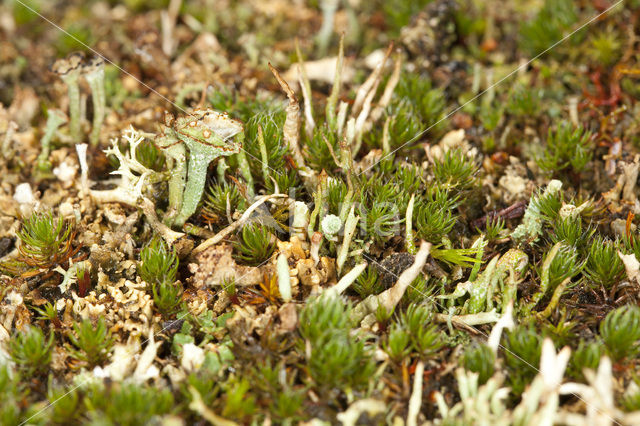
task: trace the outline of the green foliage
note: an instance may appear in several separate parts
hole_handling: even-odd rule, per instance
[[[164,155],[160,149],[156,147],[154,143],[149,140],[145,139],[137,146],[136,151],[136,159],[143,165],[149,169],[156,171],[161,171],[165,163],[165,159]]]
[[[397,174],[397,170],[393,165],[392,161],[386,161],[381,163],[381,170],[371,176],[367,181],[363,182],[361,191],[362,195],[361,201],[367,209],[373,209],[374,204],[387,205],[391,205],[398,215],[403,216],[405,212],[412,193],[417,190],[417,186],[413,185],[405,185],[400,179],[407,178]],[[389,166],[393,167],[393,171],[384,170]],[[420,181],[417,181],[418,186]],[[361,205],[361,211],[363,210]]]
[[[452,213],[457,204],[457,197],[451,197],[447,191],[436,188],[427,193],[424,199],[418,200],[415,205],[413,215],[413,221],[416,231],[417,237],[436,244],[440,243],[443,237],[447,235],[451,231],[457,220],[457,216]]]
[[[108,388],[101,385],[94,385],[85,399],[89,416],[93,421],[107,421],[120,426],[129,426],[149,424],[159,416],[169,413],[173,407],[174,401],[172,393],[167,389],[160,389],[129,383],[120,383]]]
[[[48,302],[40,308],[34,307],[34,309],[39,315],[36,319],[50,321],[52,322],[55,321],[58,317],[57,311],[55,307],[50,303],[52,302]]]
[[[441,159],[435,159],[432,168],[435,182],[442,188],[455,194],[472,189],[477,183],[476,175],[479,169],[472,159],[463,153],[461,149],[457,148],[446,152]]]
[[[189,375],[181,387],[181,395],[186,399],[190,401],[192,400],[192,396],[189,387],[195,388],[201,396],[205,405],[211,407],[219,397],[221,389],[217,375],[215,375],[205,369],[200,369],[200,370]]]
[[[467,268],[471,267],[475,264],[482,261],[476,258],[481,248],[471,248],[449,249],[442,249],[437,247],[433,247],[430,252],[430,254],[433,258],[444,262],[451,266],[455,265]]]
[[[307,138],[304,151],[305,155],[308,159],[310,166],[317,170],[321,170],[323,169],[329,173],[337,167],[329,149],[327,145],[327,141],[332,146],[334,153],[338,152],[338,142],[337,135],[329,129],[326,123],[323,125],[315,128],[311,138]]]
[[[384,288],[379,276],[378,270],[376,268],[369,266],[356,280],[351,287],[363,299],[371,295],[376,295],[382,292]]]
[[[482,107],[478,109],[478,117],[482,125],[487,131],[492,132],[498,127],[499,123],[504,114],[504,106],[484,103]]]
[[[265,183],[265,188],[271,193],[275,192],[276,184],[279,192],[279,193],[289,194],[291,190],[300,187],[301,183],[298,172],[293,169],[288,171],[284,170],[278,172],[274,172],[274,170],[271,170],[270,180]]]
[[[506,224],[505,220],[500,217],[493,218],[487,217],[485,227],[484,234],[488,242],[492,242],[501,237],[505,228],[505,224]]]
[[[424,302],[431,297],[434,293],[436,289],[434,285],[427,280],[423,275],[419,275],[411,284],[407,289],[403,296],[402,300],[405,305],[409,305],[413,303],[420,303]]]
[[[338,298],[326,296],[322,296],[308,301],[307,305],[301,310],[299,320],[299,331],[302,337],[313,342],[322,340],[327,330],[344,330],[349,328],[349,314],[350,308],[344,306],[343,302]]]
[[[590,35],[590,45],[588,49],[588,52],[597,65],[608,66],[615,64],[620,59],[622,45],[619,34],[615,31],[602,31]]]
[[[19,248],[20,260],[32,267],[43,268],[49,268],[57,264],[66,260],[72,251],[71,241],[74,234],[72,224],[66,223],[61,216],[54,220],[53,214],[50,210],[45,212],[35,212],[28,218],[24,220],[20,229],[17,233],[20,243]]]
[[[540,108],[541,101],[539,93],[536,90],[529,88],[522,84],[516,84],[511,91],[508,99],[506,109],[509,113],[519,117],[531,117],[535,116]]]
[[[446,103],[444,93],[439,88],[433,88],[430,80],[427,76],[416,73],[405,72],[401,76],[399,82],[394,91],[394,98],[395,102],[405,102],[408,98],[413,106],[413,110],[417,115],[418,122],[423,124],[424,129],[428,129],[429,134],[436,135],[440,133],[447,125],[445,114]]]
[[[603,287],[609,289],[623,278],[625,273],[625,268],[618,254],[618,244],[608,239],[598,236],[592,242],[589,249],[589,256],[586,263],[584,273],[587,277],[590,280],[595,284]]]
[[[560,218],[552,223],[552,233],[550,237],[552,242],[556,243],[561,241],[571,246],[581,249],[587,246],[588,241],[590,241],[595,232],[595,228],[588,228],[583,231],[582,224],[582,220],[580,216],[574,217]]]
[[[246,200],[241,194],[236,185],[229,184],[225,181],[222,182],[210,184],[207,189],[203,204],[203,212],[205,216],[219,220],[221,217],[226,223],[227,213],[227,202],[229,205],[229,211],[232,215],[234,211],[243,211],[246,207]]]
[[[393,180],[401,189],[401,191],[405,191],[409,194],[418,193],[423,182],[422,173],[423,175],[423,170],[419,167],[415,165],[406,165],[398,167],[394,165],[390,162],[393,166],[394,173]],[[406,205],[404,205],[404,209],[400,208],[401,212],[406,211]],[[410,197],[407,197],[407,205]]]
[[[637,259],[640,259],[640,234],[636,233],[629,233],[629,235],[622,235],[622,241],[624,249],[623,252],[628,253],[633,253]]]
[[[246,378],[232,378],[224,384],[225,396],[226,396],[225,403],[222,413],[223,417],[242,419],[252,414],[255,410],[255,397],[250,393],[251,385]]]
[[[564,198],[562,191],[554,192],[550,192],[546,194],[542,191],[538,191],[536,195],[531,198],[530,207],[528,207],[539,211],[541,216],[548,222],[553,222],[559,218],[559,212],[564,202]]]
[[[154,304],[160,313],[167,317],[171,316],[180,311],[183,306],[182,296],[183,292],[182,285],[178,283],[159,282],[152,285],[152,291]]]
[[[392,236],[398,234],[400,225],[404,219],[399,219],[399,212],[397,206],[391,203],[374,201],[373,205],[367,209],[364,205],[360,205],[360,212],[362,232],[366,237],[371,239],[378,243],[382,243]]]
[[[270,106],[265,109],[253,114],[247,121],[245,125],[245,139],[247,142],[245,147],[253,176],[262,176],[262,157],[258,140],[259,126],[262,130],[267,154],[267,164],[273,169],[271,172],[274,176],[283,172],[285,167],[285,161],[284,157],[288,154],[288,149],[283,137],[283,127],[285,120],[285,113],[282,108],[274,106]]]
[[[409,355],[411,351],[410,341],[411,337],[408,331],[398,324],[393,324],[383,345],[383,348],[392,361],[399,363]]]
[[[563,244],[560,248],[550,264],[549,271],[549,288],[553,290],[567,278],[573,278],[581,272],[585,263],[580,260],[578,249],[572,246],[565,245]]]
[[[555,325],[553,322],[544,323],[542,329],[543,334],[548,337],[551,338],[557,348],[569,345],[574,342],[577,337],[575,328],[576,330],[577,323],[574,321],[566,321],[566,312],[563,312]]]
[[[237,252],[235,258],[250,265],[259,265],[270,257],[273,253],[275,249],[275,238],[270,228],[261,224],[256,222],[244,226],[239,234],[238,239],[234,244],[234,247]]]
[[[462,364],[466,370],[478,373],[479,377],[479,383],[484,384],[493,375],[494,371],[495,356],[492,350],[485,344],[479,344],[469,347],[464,353]]]
[[[436,353],[444,344],[441,338],[437,325],[433,324],[431,320],[431,310],[428,305],[420,303],[412,303],[404,313],[400,315],[399,323],[404,330],[410,335],[411,347],[421,358],[427,358]]]
[[[234,296],[237,294],[237,290],[235,277],[224,278],[223,280],[222,289],[230,296]]]
[[[13,425],[17,426],[21,424],[24,419],[20,405],[26,396],[26,392],[23,388],[23,385],[19,374],[13,374],[8,363],[4,363],[0,365],[0,424],[5,425]]]
[[[601,356],[604,354],[604,348],[600,342],[592,342],[588,343],[582,339],[579,345],[575,352],[572,353],[570,361],[567,370],[569,376],[575,379],[584,380],[584,376],[583,372],[585,368],[593,370],[596,370],[599,364]]]
[[[142,249],[140,255],[140,261],[137,268],[139,274],[142,280],[146,282],[151,287],[155,284],[173,284],[176,280],[179,261],[173,248],[169,249],[166,244],[161,238],[156,236],[149,241]]]
[[[520,325],[514,330],[506,334],[503,345],[505,363],[508,373],[509,381],[514,393],[518,395],[522,393],[527,385],[536,375],[540,360],[543,337],[535,331],[533,327],[525,325]]]
[[[317,386],[326,389],[336,388],[341,389],[349,387],[355,389],[366,387],[374,371],[375,366],[370,349],[365,346],[363,339],[352,335],[349,319],[351,307],[344,304],[340,298],[325,295],[308,301],[300,313],[299,322],[299,333],[304,340],[308,342],[308,346],[301,346],[309,348],[307,361],[309,374]]]
[[[386,116],[389,121],[388,129],[389,147],[392,151],[398,149],[411,149],[417,142],[416,135],[419,135],[425,128],[424,123],[420,121],[420,116],[414,105],[407,99],[403,99],[402,101],[396,102],[387,107],[385,112]],[[366,134],[365,139],[369,147],[382,148],[383,132],[383,126],[376,126],[372,131]]]
[[[591,160],[593,153],[593,148],[590,140],[591,136],[590,132],[579,127],[575,128],[568,123],[562,122],[555,131],[549,129],[546,146],[541,156],[537,159],[537,163],[542,170],[556,174],[562,171],[570,169],[576,173],[582,172]]]
[[[256,120],[259,124],[263,120],[273,119],[278,122],[284,123],[283,112],[280,101],[275,97],[270,95],[264,96],[244,98],[238,95],[238,91],[232,91],[227,86],[208,93],[207,99],[213,109],[227,112],[234,117],[245,123],[249,123],[254,118],[260,116]]]
[[[402,28],[408,25],[412,17],[419,13],[423,8],[429,4],[433,0],[405,0],[391,3],[387,2],[382,2],[382,9],[385,19],[385,24],[388,25],[391,36],[398,36]]]
[[[547,49],[562,38],[578,20],[577,9],[575,3],[571,0],[545,0],[544,5],[535,17],[529,20],[523,20],[520,29],[520,45],[529,55],[534,56]],[[550,51],[550,55],[559,55],[557,48]]]
[[[47,391],[47,398],[49,402],[51,411],[50,416],[51,421],[57,424],[73,424],[78,421],[82,411],[80,404],[80,393],[75,389],[69,389],[62,386],[53,386],[50,381]]]
[[[342,205],[345,201],[347,195],[348,189],[346,183],[342,179],[336,178],[332,178],[328,180],[327,191],[328,212],[332,214],[339,215]]]
[[[304,402],[306,390],[304,387],[295,388],[295,373],[291,374],[282,361],[274,365],[269,358],[267,360],[252,369],[253,375],[250,380],[254,388],[262,392],[266,400],[270,400],[269,407],[270,414],[280,420],[292,420],[299,417],[302,405]]]
[[[303,390],[295,390],[286,385],[280,392],[276,392],[269,406],[270,413],[280,420],[292,419],[298,416],[305,398],[305,394]]]
[[[110,332],[107,327],[102,316],[96,323],[95,328],[90,320],[86,319],[79,323],[73,323],[73,329],[76,335],[69,333],[69,339],[73,346],[69,345],[68,348],[71,356],[76,359],[87,362],[90,367],[100,364],[107,359],[114,342]]]
[[[623,396],[622,401],[622,405],[625,411],[630,412],[635,412],[640,410],[640,391],[637,391],[630,394]]]
[[[599,327],[601,337],[606,347],[608,353],[614,361],[620,361],[626,358],[631,358],[637,356],[639,347],[637,342],[640,338],[640,309],[638,306],[626,305],[609,312]]]
[[[9,350],[12,360],[29,376],[35,373],[41,373],[47,370],[51,361],[54,334],[50,333],[49,337],[45,338],[43,331],[36,327],[29,327],[22,331],[17,331],[13,338],[9,340]]]

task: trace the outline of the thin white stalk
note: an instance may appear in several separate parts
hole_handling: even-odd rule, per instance
[[[353,113],[355,114],[359,113],[364,104],[367,96],[370,92],[374,85],[376,86],[379,81],[382,71],[388,59],[390,54],[393,47],[393,42],[388,47],[386,51],[383,59],[374,69],[370,75],[364,83],[360,87],[357,91],[355,100],[353,106]]]
[[[344,127],[346,120],[348,109],[348,105],[345,101],[341,101],[339,105],[337,120],[337,135],[342,137],[343,133]]]
[[[412,227],[412,218],[414,206],[415,198],[415,194],[412,194],[411,198],[408,204],[407,208],[405,221],[406,225],[406,233],[405,235],[407,251],[411,254],[415,255],[417,251],[416,249]]]
[[[299,168],[305,169],[304,159],[299,144],[300,114],[299,104],[295,94],[288,84],[281,76],[279,72],[269,63],[268,65],[282,89],[288,97],[289,103],[286,109],[286,116],[283,130],[284,138],[288,145]]]
[[[349,247],[352,237],[356,229],[357,224],[359,220],[359,216],[355,216],[355,207],[356,206],[352,205],[344,225],[344,235],[342,244],[338,251],[337,261],[336,261],[338,273],[340,273],[348,255]]]
[[[287,258],[283,253],[278,254],[276,270],[277,270],[278,284],[280,295],[282,299],[285,303],[291,301],[292,297],[291,284],[290,273]]]
[[[433,316],[435,320],[442,323],[448,323],[459,324],[465,326],[472,326],[485,324],[498,322],[500,320],[500,316],[494,308],[491,311],[465,315],[455,315],[451,316],[444,314],[440,314],[438,313]]]
[[[321,247],[322,243],[323,237],[321,232],[315,232],[311,237],[310,256],[313,261],[315,267],[319,261],[319,251]]]
[[[327,101],[325,112],[326,118],[330,129],[336,129],[336,117],[335,110],[341,86],[341,82],[344,57],[344,34],[342,34],[340,38],[338,58],[337,59],[333,85],[331,93]],[[340,120],[337,121],[339,129]],[[338,135],[342,134],[339,130]],[[340,105],[342,108],[342,101]]]
[[[86,197],[90,190],[89,185],[88,175],[87,152],[88,145],[85,143],[81,144],[77,144],[75,145],[79,163],[81,171],[81,189],[80,193],[82,198]]]
[[[424,362],[419,360],[414,375],[414,379],[412,393],[410,397],[407,418],[407,426],[417,426],[417,422],[422,400],[423,375],[424,373]]]
[[[367,262],[363,262],[363,263],[356,265],[353,269],[343,276],[337,284],[330,288],[325,291],[329,294],[337,296],[341,294],[355,282],[358,277],[363,273],[367,266]]]
[[[394,63],[394,69],[391,75],[386,84],[383,94],[379,100],[377,105],[375,109],[371,114],[374,121],[379,119],[382,115],[385,109],[389,104],[392,98],[393,93],[399,81],[402,67],[402,58],[400,54],[397,54]]]
[[[378,303],[384,307],[387,312],[392,312],[401,299],[407,289],[411,284],[420,274],[425,264],[431,248],[431,244],[427,242],[422,241],[418,252],[415,257],[414,263],[400,275],[395,285],[377,296]]]

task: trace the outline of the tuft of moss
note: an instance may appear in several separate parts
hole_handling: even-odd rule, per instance
[[[479,383],[484,384],[493,375],[494,371],[495,356],[492,350],[485,344],[479,344],[469,347],[464,353],[462,363],[466,370],[478,373],[478,377]]]
[[[160,237],[155,236],[141,249],[140,258],[137,269],[140,278],[144,281],[151,287],[157,284],[172,284],[176,281],[179,262],[177,255],[173,249],[169,249],[164,241]]]
[[[593,155],[593,146],[591,142],[591,133],[579,127],[574,128],[570,124],[563,122],[558,126],[556,130],[549,129],[546,146],[543,152],[537,159],[537,163],[542,170],[557,175],[562,172],[570,170],[575,173],[579,173],[583,171],[591,160]]]
[[[236,259],[251,265],[258,265],[270,258],[274,251],[276,246],[275,239],[272,229],[259,223],[252,223],[243,227],[238,236],[238,240],[234,243],[235,255]]]
[[[94,325],[90,320],[86,319],[78,323],[74,323],[73,328],[74,333],[69,333],[69,340],[72,345],[67,345],[70,355],[74,358],[86,362],[91,368],[107,360],[114,342],[102,316]]]
[[[634,357],[638,354],[640,337],[640,308],[637,306],[626,305],[609,312],[599,326],[600,334],[606,348],[607,352],[613,360],[620,361],[626,358],[630,358]]]
[[[361,389],[366,387],[375,369],[371,351],[366,345],[362,336],[354,336],[351,331],[351,325],[349,319],[351,307],[343,303],[339,298],[327,294],[308,301],[300,313],[298,330],[302,339],[301,347],[308,347],[306,360],[309,376],[315,386],[325,390],[350,388],[355,389]]]
[[[503,352],[505,363],[508,373],[508,380],[515,394],[520,395],[537,374],[537,369],[539,365],[543,338],[532,326],[526,325],[519,325],[516,329],[506,334],[503,341]]]
[[[65,222],[62,217],[54,218],[51,210],[43,212],[34,212],[31,216],[24,220],[17,235],[21,243],[18,248],[20,261],[31,267],[46,269],[50,268],[67,260],[73,253],[72,241],[75,234],[73,228],[73,224]]]
[[[45,337],[44,333],[40,328],[34,327],[29,327],[22,331],[17,331],[11,340],[9,340],[9,351],[11,358],[19,367],[27,377],[36,374],[46,372],[51,361],[54,337],[54,333],[50,333],[48,338]]]

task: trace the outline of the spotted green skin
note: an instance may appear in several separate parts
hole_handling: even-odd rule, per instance
[[[181,143],[189,149],[189,159],[187,171],[187,178],[177,216],[173,221],[174,225],[181,227],[196,210],[204,191],[208,166],[215,159],[239,153],[242,149],[243,133],[243,127],[241,123],[228,117],[229,115],[212,110],[196,110],[190,115],[178,118],[171,127],[167,128],[166,137],[163,141],[163,147],[168,153],[176,151],[177,162],[176,169],[176,182],[183,178],[184,170],[180,163],[181,154],[175,146]]]

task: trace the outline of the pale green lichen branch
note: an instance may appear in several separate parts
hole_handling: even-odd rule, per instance
[[[92,146],[97,146],[99,143],[100,132],[106,113],[106,106],[104,62],[101,57],[94,57],[84,68],[84,76],[91,89],[93,106],[93,117],[92,130],[90,136],[90,142]]]
[[[47,111],[47,120],[45,128],[45,132],[42,137],[41,142],[42,149],[37,159],[37,167],[39,172],[43,173],[47,173],[51,172],[52,168],[51,162],[49,161],[49,157],[51,149],[51,141],[56,131],[60,126],[69,120],[62,110],[52,108]]]

